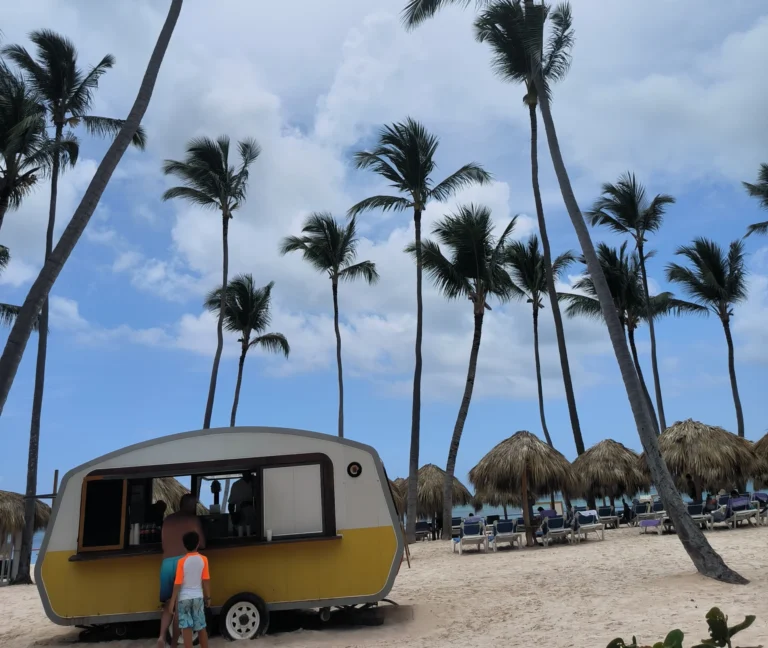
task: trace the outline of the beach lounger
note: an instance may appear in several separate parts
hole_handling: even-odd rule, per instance
[[[462,518],[460,517],[453,517],[452,519],[451,538],[460,536]]]
[[[496,553],[499,543],[509,543],[512,549],[517,542],[518,548],[522,547],[523,541],[525,537],[524,531],[517,531],[515,522],[511,520],[498,520],[494,522],[493,531],[493,536],[491,540],[493,547],[493,551]]]
[[[605,525],[599,521],[598,517],[594,515],[585,515],[578,513],[575,520],[575,541],[580,542],[582,533],[586,541],[588,533],[594,533],[599,536],[601,540],[604,540],[604,535]]]
[[[648,518],[640,520],[638,524],[644,534],[650,531],[655,532],[659,535],[662,535],[664,526],[662,518]]]
[[[618,528],[619,524],[619,517],[616,513],[613,507],[609,506],[598,507],[598,516],[599,522],[603,523],[607,529],[610,525],[614,528]]]
[[[732,498],[729,505],[730,511],[730,516],[727,516],[725,521],[731,524],[732,528],[736,527],[737,523],[745,521],[751,524],[752,520],[758,521],[759,509],[753,508],[750,497],[740,497],[738,498]]]
[[[654,519],[658,517],[657,513],[652,512],[647,502],[646,503],[638,504],[634,507],[635,516],[634,520],[637,525],[642,521],[647,520]]]
[[[461,527],[461,532],[459,537],[453,539],[453,550],[455,553],[457,545],[461,555],[465,546],[476,546],[479,552],[481,545],[486,552],[489,546],[488,536],[486,534],[484,524],[480,522],[462,522]]]
[[[543,522],[541,529],[541,536],[542,542],[545,547],[550,545],[554,539],[565,537],[571,544],[574,540],[573,530],[570,527],[566,526],[564,518],[561,515],[560,517],[548,518]]]
[[[712,515],[704,512],[704,504],[692,504],[687,506],[688,513],[694,522],[700,524],[704,523],[708,529],[711,529],[712,523]]]
[[[417,521],[415,526],[415,530],[416,540],[430,540],[432,531],[431,524],[426,521]]]
[[[752,504],[757,507],[758,513],[757,519],[758,525],[765,524],[768,519],[768,494],[761,492],[755,492],[752,496]]]

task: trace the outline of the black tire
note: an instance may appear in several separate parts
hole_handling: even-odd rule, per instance
[[[219,626],[220,634],[228,640],[233,641],[255,639],[263,635],[267,630],[269,623],[269,613],[263,600],[257,595],[245,592],[232,596],[222,608],[219,617]]]

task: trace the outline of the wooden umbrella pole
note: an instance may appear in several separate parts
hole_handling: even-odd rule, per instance
[[[409,547],[408,542],[404,539],[406,539],[406,535],[405,530],[403,526],[402,519],[400,523],[401,531],[404,541],[405,551],[407,562],[409,569],[411,568]]]
[[[528,500],[527,470],[524,470],[522,474],[522,481],[521,486],[523,502],[523,514],[526,530],[526,540],[529,547],[533,546],[532,526],[530,516],[530,506]]]

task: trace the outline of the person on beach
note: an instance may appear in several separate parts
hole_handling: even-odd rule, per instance
[[[187,493],[181,497],[178,512],[168,515],[164,520],[162,528],[162,539],[163,559],[160,572],[160,601],[163,607],[161,619],[160,636],[157,643],[158,648],[165,648],[165,637],[173,617],[173,609],[170,604],[170,600],[173,594],[174,583],[178,561],[187,553],[183,540],[186,533],[194,532],[198,535],[200,548],[205,548],[205,539],[201,522],[196,515],[197,500],[194,495]],[[172,630],[172,645],[176,646],[180,633],[177,619]]]
[[[208,639],[206,625],[205,610],[210,604],[210,577],[207,558],[198,553],[200,537],[196,531],[190,531],[183,536],[183,543],[187,553],[177,563],[176,573],[173,592],[170,604],[171,610],[176,610],[176,615],[183,639],[185,648],[193,648],[193,632],[197,632],[200,647],[208,648]]]
[[[245,471],[240,478],[232,486],[229,497],[228,505],[228,509],[232,517],[233,523],[238,529],[238,535],[242,535],[243,531],[246,536],[249,536],[256,525],[256,520],[254,502],[255,493],[254,491],[255,485],[251,471]]]

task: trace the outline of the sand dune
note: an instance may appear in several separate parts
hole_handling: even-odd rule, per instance
[[[713,531],[707,537],[730,565],[752,581],[747,587],[728,586],[696,575],[676,536],[641,535],[634,528],[607,532],[605,542],[594,540],[579,545],[509,551],[492,554],[452,554],[448,543],[436,542],[420,543],[412,547],[412,568],[403,565],[390,598],[401,604],[412,606],[412,620],[392,619],[380,627],[330,628],[282,633],[261,638],[258,645],[287,647],[354,648],[417,646],[424,648],[471,645],[479,640],[495,645],[525,646],[550,645],[560,648],[601,648],[618,635],[630,640],[633,633],[650,645],[675,626],[685,631],[688,646],[706,636],[705,612],[717,604],[736,621],[751,613],[759,617],[751,629],[739,635],[739,645],[768,644],[768,563],[765,558],[768,541],[768,527]],[[55,626],[45,618],[35,587],[7,587],[0,590],[0,645],[15,648],[67,645],[77,641],[78,631]],[[110,648],[152,647],[151,639],[103,643]],[[219,648],[230,644],[217,637],[210,644]]]

